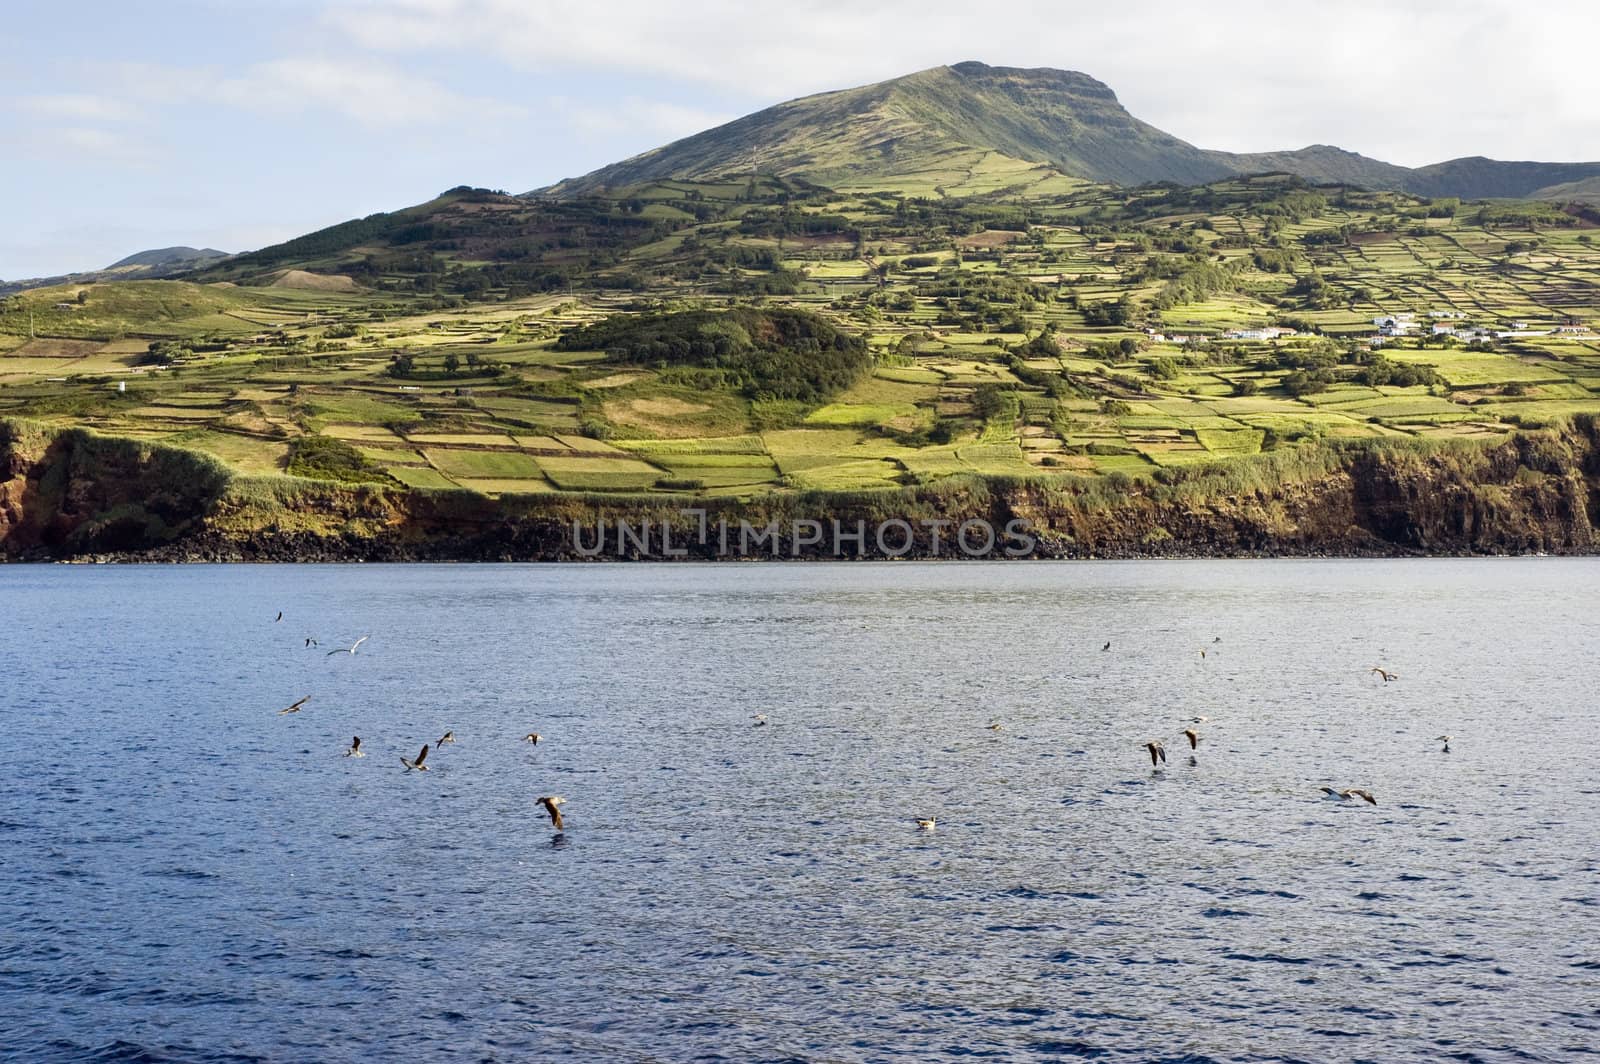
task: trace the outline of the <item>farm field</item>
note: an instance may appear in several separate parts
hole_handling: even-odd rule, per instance
[[[1076,478],[1159,476],[1164,468],[1237,460],[1312,440],[1487,439],[1600,409],[1600,218],[1579,207],[1424,200],[1265,176],[1188,189],[1119,190],[1057,179],[999,156],[977,154],[957,171],[925,174],[894,190],[676,181],[641,187],[622,198],[557,204],[460,189],[418,208],[438,238],[385,245],[382,234],[340,244],[330,230],[224,262],[179,280],[112,282],[31,290],[0,299],[0,413],[203,450],[248,475],[318,476],[487,493],[582,492],[749,494],[891,488],[958,476]],[[821,323],[850,342],[851,364],[801,379],[815,348],[767,346],[737,365],[753,340],[736,309]],[[582,344],[574,336],[620,336],[618,320],[669,332],[693,318],[683,347],[657,336]]]

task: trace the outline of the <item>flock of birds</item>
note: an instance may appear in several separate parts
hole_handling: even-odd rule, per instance
[[[430,770],[427,762],[430,752],[456,743],[453,731],[446,731],[435,743],[424,743],[415,758],[399,756],[405,772]],[[1326,800],[1339,802],[1362,801],[1377,806],[1377,799],[1366,789],[1323,786],[1319,788]],[[558,795],[546,795],[537,799],[535,804],[543,808],[557,832],[564,831],[564,819],[560,808],[568,800]],[[1202,737],[1196,726],[1210,722],[1209,716],[1194,716],[1180,735],[1190,746],[1189,764],[1197,764],[1195,755]],[[1159,772],[1168,759],[1163,740],[1153,739],[1143,744],[1151,760],[1152,772]],[[327,656],[346,654],[353,656],[371,637],[367,635],[359,638],[350,646],[327,651]],[[360,736],[353,736],[350,746],[342,752],[346,758],[361,758],[366,756]],[[278,711],[279,715],[298,714],[312,698],[307,696]],[[913,817],[919,831],[933,831],[937,825],[937,817]],[[1374,665],[1369,673],[1381,677],[1384,684],[1397,681],[1400,676]],[[521,741],[536,745],[544,738],[537,732],[528,732]],[[1450,753],[1451,735],[1440,735],[1433,740],[1443,743],[1442,752]],[[764,714],[754,714],[753,727],[767,726],[768,721]],[[998,732],[1005,728],[1001,721],[992,721],[987,729]],[[319,647],[317,639],[308,637],[305,641],[306,648]],[[1113,644],[1108,640],[1100,649],[1109,653]],[[1203,660],[1208,652],[1202,648],[1198,654]],[[280,611],[274,623],[281,622],[284,614]],[[1213,639],[1214,644],[1223,642],[1219,636]]]
[[[453,730],[447,730],[437,741],[423,744],[418,754],[413,758],[399,755],[404,772],[429,772],[428,757],[431,752],[456,743]],[[547,795],[536,800],[536,804],[543,808],[557,832],[564,831],[564,820],[560,808],[568,800],[558,795]],[[361,736],[356,734],[342,754],[347,758],[365,758]],[[371,635],[364,635],[348,647],[342,647],[326,652],[327,656],[343,654],[354,656],[362,645],[370,639]],[[278,715],[299,714],[311,700],[311,696],[305,696],[278,711]],[[538,732],[530,732],[522,737],[522,741],[536,745],[544,739]],[[319,641],[308,636],[305,640],[305,648],[319,647]],[[282,622],[284,615],[280,610],[274,619],[274,623]]]
[[[1362,788],[1338,788],[1323,785],[1320,789],[1325,800],[1337,802],[1363,801],[1376,806],[1378,801],[1370,791]],[[1198,762],[1195,755],[1202,737],[1196,726],[1210,722],[1208,716],[1196,716],[1189,719],[1189,726],[1181,732],[1182,739],[1186,740],[1191,750],[1189,762],[1192,766]],[[1167,759],[1164,741],[1152,738],[1143,744],[1150,758],[1153,773],[1160,772]],[[1399,680],[1399,675],[1374,665],[1368,674],[1380,676],[1384,685]],[[930,831],[936,829],[936,817],[919,817],[913,819],[919,830]],[[1442,753],[1450,753],[1452,737],[1448,734],[1435,737],[1434,741],[1443,743]],[[987,725],[989,730],[998,732],[1004,729],[1003,723],[996,720]],[[1112,642],[1108,640],[1101,648],[1101,652],[1111,652]],[[1205,660],[1208,651],[1201,649],[1198,656]],[[1222,643],[1219,635],[1213,639],[1213,644]],[[764,722],[764,718],[758,718],[758,723]]]

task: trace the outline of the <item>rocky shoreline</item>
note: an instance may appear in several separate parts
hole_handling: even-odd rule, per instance
[[[237,477],[207,455],[76,430],[0,420],[0,560],[14,562],[482,562],[632,560],[814,560],[968,558],[1102,559],[1556,555],[1591,554],[1600,548],[1600,431],[1589,418],[1559,428],[1526,431],[1489,444],[1364,441],[1358,444],[1319,443],[1203,469],[1165,472],[1155,479],[989,481],[961,477],[886,493],[780,494],[734,499],[540,495],[490,498],[465,492],[408,491],[373,485]],[[969,525],[995,536],[988,554],[952,549],[953,534]],[[1026,527],[1029,549],[1003,533]],[[848,549],[821,532],[831,525]],[[596,537],[601,527],[618,529],[614,538]]]

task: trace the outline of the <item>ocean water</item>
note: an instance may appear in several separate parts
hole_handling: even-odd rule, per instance
[[[713,1060],[1562,1061],[1594,1058],[1600,1045],[1600,784],[1595,767],[1600,561],[1529,559],[1465,561],[0,568],[0,1059],[28,1061]],[[1369,788],[1379,803],[1323,801],[1322,786]],[[569,799],[559,835],[535,801],[548,793]],[[420,774],[400,764],[451,729]],[[1154,771],[1143,743],[1159,738],[1169,759]],[[1204,715],[1193,759],[1181,731]],[[371,634],[355,656],[325,651]],[[368,757],[340,756],[357,733]]]

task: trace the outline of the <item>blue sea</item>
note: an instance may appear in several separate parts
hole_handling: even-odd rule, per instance
[[[1600,783],[1595,766],[1600,560],[1530,559],[1079,563],[0,567],[0,1059],[23,1061],[1296,1061],[1574,1061],[1600,1056]],[[536,802],[545,794],[567,798],[561,833]],[[1378,802],[1326,800],[1320,787],[1368,789]],[[427,772],[402,767],[428,742]],[[340,756],[358,734],[367,757]]]

